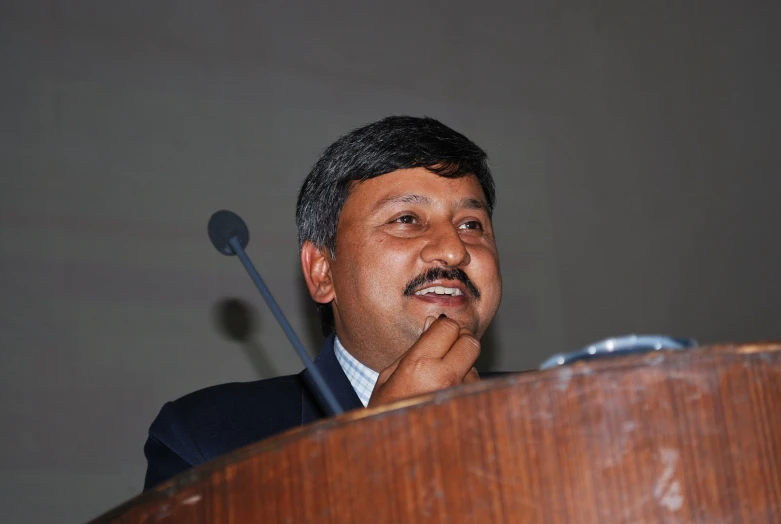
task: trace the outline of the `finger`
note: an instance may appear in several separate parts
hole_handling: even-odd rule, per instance
[[[379,373],[378,378],[375,384],[375,389],[384,384],[391,377],[398,367],[404,356],[408,353],[406,352],[401,355],[394,361],[390,365],[385,368]]]
[[[480,381],[480,377],[478,372],[476,368],[472,367],[463,378],[463,383],[468,384],[474,383]]]
[[[407,354],[410,359],[437,358],[441,358],[448,352],[459,336],[460,328],[457,322],[442,315],[432,322],[427,330],[423,333],[415,344],[410,349]]]
[[[381,371],[375,384],[375,389],[385,383],[392,375],[396,370],[404,357],[411,351],[407,350],[388,366]],[[433,316],[427,316],[424,325],[423,332],[427,331],[430,326],[437,318]]]
[[[480,342],[467,330],[460,336],[442,360],[444,365],[455,373],[460,377],[466,376],[471,370],[480,354],[481,348]]]

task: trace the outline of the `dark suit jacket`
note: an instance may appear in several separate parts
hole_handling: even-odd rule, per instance
[[[145,491],[181,472],[242,447],[298,426],[308,424],[326,416],[325,402],[313,395],[310,374],[305,370],[298,374],[244,383],[230,383],[209,387],[189,394],[172,402],[167,402],[151,425],[144,449],[148,464],[144,486]],[[314,363],[345,411],[364,408],[336,358],[333,346],[334,338],[328,337]]]
[[[148,465],[144,485],[144,491],[181,472],[242,447],[292,428],[310,423],[326,416],[325,404],[313,395],[308,371],[297,374],[244,383],[230,383],[205,388],[165,404],[151,425],[144,450]],[[364,407],[358,397],[336,358],[333,346],[334,337],[328,337],[314,363],[345,411]]]

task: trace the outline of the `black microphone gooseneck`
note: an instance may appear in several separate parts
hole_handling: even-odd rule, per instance
[[[213,245],[221,254],[229,256],[237,255],[293,346],[314,381],[314,385],[320,397],[324,399],[332,415],[342,414],[343,410],[318,370],[314,365],[289,323],[244,250],[249,243],[249,232],[246,223],[237,215],[231,211],[221,210],[213,214],[208,223],[208,234]]]

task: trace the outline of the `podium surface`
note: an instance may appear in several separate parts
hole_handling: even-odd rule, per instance
[[[95,519],[93,523],[179,523],[302,522],[313,523],[390,522],[632,523],[636,522],[697,523],[781,523],[781,342],[707,347],[593,359],[547,370],[520,373],[455,388],[377,408],[353,411],[260,441],[184,473]]]

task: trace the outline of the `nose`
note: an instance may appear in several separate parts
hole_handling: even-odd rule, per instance
[[[428,264],[438,264],[447,267],[456,267],[468,265],[470,261],[470,255],[456,228],[453,224],[448,222],[434,227],[430,227],[427,241],[421,251],[421,259]]]

